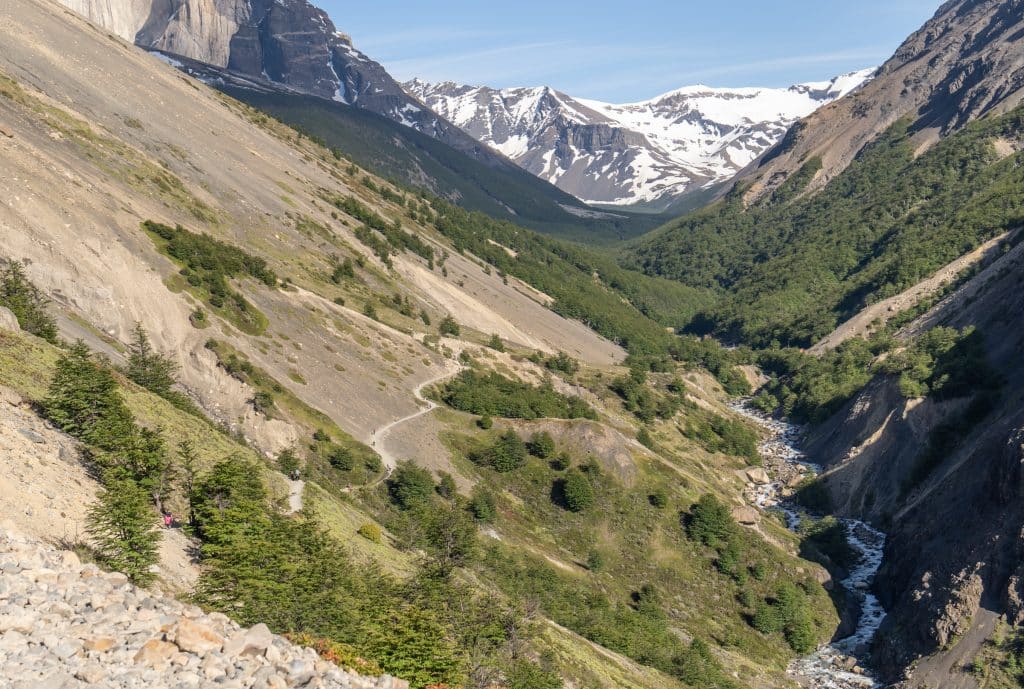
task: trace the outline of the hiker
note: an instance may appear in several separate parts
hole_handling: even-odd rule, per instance
[[[169,512],[165,512],[163,516],[164,528],[166,529],[170,529],[172,525],[173,521],[173,517]]]

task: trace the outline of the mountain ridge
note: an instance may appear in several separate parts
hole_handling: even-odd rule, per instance
[[[410,94],[481,142],[503,153],[523,168],[588,203],[612,206],[647,204],[664,209],[684,194],[704,189],[727,180],[779,141],[793,121],[859,88],[875,70],[865,69],[821,82],[811,82],[780,89],[752,87],[720,88],[697,85],[682,87],[641,102],[617,104],[570,96],[549,86],[499,89],[444,82],[433,84],[415,78],[402,84]]]

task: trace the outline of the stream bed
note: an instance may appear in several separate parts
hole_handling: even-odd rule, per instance
[[[793,661],[789,668],[790,675],[808,689],[870,689],[879,685],[864,667],[863,660],[867,655],[868,648],[886,613],[871,589],[872,582],[882,562],[885,534],[861,521],[853,519],[839,519],[846,530],[848,542],[860,555],[859,561],[839,583],[859,603],[860,613],[854,633],[847,637],[824,645],[811,654]],[[808,462],[798,447],[801,434],[797,426],[766,416],[745,402],[733,407],[735,411],[754,421],[770,433],[759,449],[769,481],[754,482],[748,490],[747,498],[764,510],[776,509],[782,512],[790,529],[796,532],[801,520],[801,510],[789,497],[796,485],[806,477],[821,472],[821,467]]]

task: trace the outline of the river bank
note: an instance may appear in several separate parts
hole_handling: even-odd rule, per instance
[[[789,674],[808,689],[870,689],[879,685],[865,666],[863,660],[885,614],[879,600],[871,591],[871,586],[882,561],[885,539],[885,534],[865,523],[855,519],[840,519],[850,545],[859,555],[857,562],[838,583],[857,601],[860,611],[852,634],[824,645],[811,654],[793,661],[789,668]],[[806,512],[791,499],[795,489],[804,479],[821,473],[821,467],[810,463],[799,448],[801,433],[799,427],[767,416],[744,402],[733,406],[734,410],[758,424],[767,434],[759,449],[768,481],[753,482],[747,491],[746,499],[764,510],[780,510],[784,515],[788,528],[796,533]]]

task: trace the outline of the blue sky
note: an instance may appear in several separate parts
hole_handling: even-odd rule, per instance
[[[446,80],[503,87],[549,85],[576,96],[619,102],[642,100],[687,84],[701,83],[716,86],[782,86],[821,79],[883,62],[908,35],[936,11],[941,0],[632,0],[626,3],[538,0],[498,3],[476,0],[347,2],[342,0],[312,0],[328,11],[340,31],[353,35],[355,46],[385,65],[400,81],[417,75],[431,81]]]

